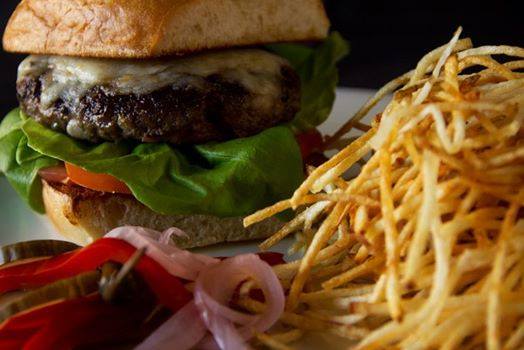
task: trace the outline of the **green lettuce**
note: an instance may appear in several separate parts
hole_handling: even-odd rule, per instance
[[[42,186],[38,176],[38,170],[47,167],[57,165],[60,161],[43,155],[30,148],[27,144],[27,138],[21,128],[23,122],[20,117],[17,109],[11,112],[5,117],[0,126],[0,170],[7,178],[10,183],[17,192],[29,205],[32,208],[38,212],[44,212],[42,200]]]
[[[64,160],[93,172],[110,174],[127,184],[137,199],[156,212],[164,214],[207,214],[226,217],[246,215],[263,207],[290,196],[303,179],[303,167],[299,148],[292,133],[313,128],[322,123],[330,113],[335,96],[335,89],[338,79],[335,63],[348,52],[348,46],[338,33],[333,33],[319,47],[313,48],[296,44],[273,44],[267,48],[288,59],[300,75],[302,86],[301,110],[289,125],[271,128],[255,136],[218,143],[211,143],[203,145],[177,147],[166,144],[142,144],[134,142],[107,142],[97,145],[71,138],[64,134],[49,129],[29,118],[24,118],[18,109],[11,111],[0,124],[0,170],[23,199],[36,211],[44,212],[38,170],[55,165]]]
[[[176,148],[166,144],[143,144],[124,142],[115,143],[107,142],[97,145],[75,139],[47,128],[29,118],[22,118],[18,110],[13,110],[0,125],[0,169],[24,200],[36,211],[43,212],[40,182],[37,176],[38,169],[57,164],[57,160],[69,162],[93,172],[110,174],[126,183],[137,199],[158,213],[167,214],[179,214],[196,213],[229,216],[245,215],[290,195],[303,179],[303,168],[299,148],[291,131],[283,126],[271,128],[251,137],[232,140],[226,142]]]
[[[266,46],[269,50],[287,59],[299,74],[301,81],[301,109],[294,119],[290,124],[296,133],[297,132],[312,129],[324,122],[328,117],[331,111],[335,98],[335,89],[338,83],[338,71],[336,65],[349,51],[349,45],[338,32],[333,32],[322,44],[314,48],[298,44],[277,44]]]

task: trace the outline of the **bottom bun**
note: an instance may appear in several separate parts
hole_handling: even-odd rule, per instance
[[[274,233],[283,225],[277,218],[271,218],[247,228],[243,228],[242,217],[223,218],[207,215],[163,215],[155,213],[130,195],[117,194],[98,192],[74,185],[58,183],[49,183],[43,180],[43,199],[47,214],[60,234],[78,244],[86,245],[99,238],[112,229],[124,225],[140,226],[162,231],[171,227],[176,227],[187,233],[188,238],[172,236],[174,241],[181,248],[201,247],[223,242],[241,241],[265,238]]]

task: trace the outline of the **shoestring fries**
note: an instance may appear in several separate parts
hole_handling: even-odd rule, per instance
[[[320,331],[350,340],[349,346],[358,349],[380,349],[391,348],[414,349],[438,348],[447,349],[518,349],[524,346],[524,49],[510,46],[488,46],[473,48],[470,39],[459,40],[460,27],[449,43],[432,51],[422,58],[414,70],[387,84],[326,142],[328,146],[339,145],[349,132],[361,132],[360,136],[325,163],[313,170],[291,198],[247,217],[244,224],[252,224],[290,208],[297,210],[297,216],[261,245],[261,249],[268,249],[286,236],[295,235],[294,251],[303,250],[303,258],[274,268],[288,294],[286,310],[280,322],[285,331],[300,335],[310,331]],[[392,100],[369,126],[361,121],[379,101],[392,94]],[[263,310],[264,304],[243,294],[240,304],[250,311]],[[258,338],[270,347],[289,346],[268,334]],[[347,179],[348,170],[357,168],[358,176]]]

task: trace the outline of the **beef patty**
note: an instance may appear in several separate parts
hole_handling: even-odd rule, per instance
[[[133,139],[142,142],[168,142],[174,144],[193,144],[225,140],[253,135],[280,123],[290,121],[300,108],[300,83],[298,75],[282,58],[260,50],[226,50],[230,52],[213,53],[168,61],[141,61],[137,62],[39,56],[31,56],[20,65],[17,86],[17,95],[24,113],[52,129],[67,133],[73,137],[94,142]]]

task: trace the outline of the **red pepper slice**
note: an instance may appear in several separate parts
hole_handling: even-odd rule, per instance
[[[53,315],[62,313],[67,305],[76,305],[83,299],[81,298],[63,302],[53,303],[16,314],[5,321],[0,326],[0,349],[21,349],[29,339],[43,327],[45,327]],[[92,298],[87,296],[86,300]]]
[[[117,306],[104,303],[97,293],[91,296],[49,304],[15,315],[0,325],[0,349],[8,348],[32,350],[55,349],[71,349],[81,345],[104,343],[116,340],[136,339],[145,336],[148,330],[143,327],[143,321],[147,313],[139,309],[135,309],[124,306]]]
[[[259,258],[267,263],[271,266],[272,266],[278,265],[286,263],[283,257],[284,256],[282,253],[272,252],[259,252],[257,254]]]
[[[80,273],[94,270],[106,262],[111,261],[125,263],[136,250],[133,246],[122,240],[111,238],[102,238],[88,246],[75,251],[46,259],[0,268],[0,293],[16,290],[41,286],[62,279],[72,277]],[[134,268],[146,282],[157,297],[160,303],[175,312],[188,302],[192,297],[191,293],[187,291],[179,279],[171,275],[160,265],[148,256],[143,256]]]

